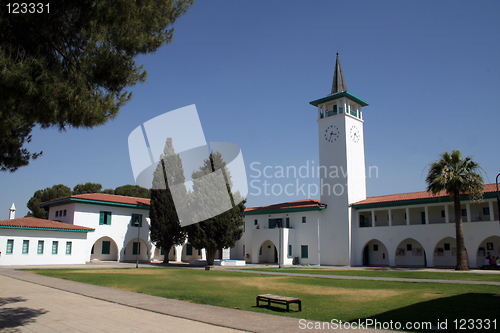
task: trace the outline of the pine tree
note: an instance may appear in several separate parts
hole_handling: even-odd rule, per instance
[[[26,142],[30,142],[32,129],[39,124],[43,128],[53,127],[63,130],[69,127],[88,128],[104,124],[118,114],[120,108],[131,99],[132,93],[124,89],[145,81],[147,75],[142,66],[136,64],[135,56],[154,52],[163,45],[171,42],[173,37],[173,23],[186,12],[194,0],[172,0],[168,1],[146,0],[137,1],[129,0],[67,0],[51,2],[45,13],[31,14],[8,14],[3,1],[0,12],[0,120],[0,171],[13,171],[29,163],[30,159],[38,157],[40,153],[32,153],[23,147]]]
[[[40,205],[43,201],[44,202],[60,198],[67,197],[72,195],[71,189],[64,185],[60,184],[41,190],[37,190],[32,197],[28,200],[27,207],[31,210],[27,213],[26,217],[35,217],[44,219],[48,219],[48,210]]]
[[[241,216],[245,209],[245,200],[241,197],[239,192],[231,193],[232,185],[230,173],[226,166],[221,154],[217,152],[212,152],[199,171],[193,172],[193,192],[190,201],[195,213],[201,214],[205,211],[219,210],[221,208],[217,204],[220,200],[220,198],[229,196],[231,200],[232,208],[220,214],[210,218],[202,222],[190,225],[186,227],[189,242],[196,248],[200,249],[205,247],[207,255],[207,265],[213,265],[216,251],[225,248],[234,247],[237,240],[242,237],[244,220]],[[217,184],[210,179],[204,178],[208,175],[212,175],[217,170],[222,170],[226,181],[226,186],[222,188],[216,188]],[[234,202],[240,203],[234,206]]]
[[[173,198],[172,190],[177,197],[187,198],[187,191],[184,185],[185,179],[181,160],[178,154],[175,154],[172,138],[168,138],[165,145],[164,151],[154,173],[152,190],[151,191],[150,213],[151,225],[151,239],[157,247],[163,248],[165,252],[164,257],[164,263],[168,263],[168,252],[172,246],[181,244],[185,241],[186,235],[180,224]],[[177,202],[178,206],[185,204]],[[182,209],[182,207],[177,208]]]

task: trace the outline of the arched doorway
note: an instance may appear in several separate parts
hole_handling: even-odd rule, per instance
[[[90,260],[111,261],[118,261],[118,247],[115,241],[109,237],[105,236],[98,239],[93,245],[91,249],[91,253]]]
[[[362,262],[363,266],[389,266],[389,261],[388,252],[386,247],[383,243],[376,239],[373,239],[366,244],[363,251],[363,258]]]
[[[399,243],[396,249],[395,258],[395,266],[418,266],[425,267],[426,263],[425,252],[423,246],[419,242],[412,238],[408,238]]]
[[[146,243],[140,238],[140,246],[137,242],[137,237],[128,242],[124,250],[123,261],[128,262],[132,262],[137,260],[137,253],[139,256],[139,261],[144,262],[149,262],[149,249]]]
[[[455,238],[451,237],[446,237],[439,241],[436,245],[434,249],[433,259],[433,263],[434,267],[456,267],[457,261],[457,256],[456,252],[457,252],[456,242]]]
[[[477,267],[481,267],[481,266],[485,265],[485,260],[488,254],[496,258],[500,256],[500,236],[490,236],[482,241],[479,246],[477,251],[476,262]]]
[[[277,251],[276,247],[272,241],[268,240],[264,241],[266,242],[263,242],[259,250],[259,263],[277,263],[278,261],[277,255]]]

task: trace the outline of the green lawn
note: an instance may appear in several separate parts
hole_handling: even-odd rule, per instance
[[[500,286],[448,284],[325,279],[320,277],[303,277],[268,275],[218,270],[212,271],[181,268],[134,268],[128,269],[30,270],[34,273],[76,281],[163,297],[244,310],[289,316],[329,322],[333,319],[348,321],[368,318],[380,321],[419,322],[430,321],[435,323],[446,319],[450,322],[455,319],[475,319],[482,318],[497,319],[497,325],[500,325],[500,297],[493,296],[500,293]],[[302,298],[302,312],[287,313],[277,308],[255,308],[255,296],[264,293],[269,293]]]
[[[500,270],[498,274],[485,273],[453,272],[429,272],[415,271],[373,270],[349,270],[320,268],[298,268],[286,267],[281,269],[273,268],[251,269],[255,271],[278,272],[327,275],[357,276],[378,277],[404,278],[419,279],[451,280],[474,281],[481,281],[500,282]]]

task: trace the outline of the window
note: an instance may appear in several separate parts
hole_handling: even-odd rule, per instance
[[[142,227],[142,214],[132,214],[131,221],[131,226],[136,227],[136,221],[140,222],[139,223],[139,227]]]
[[[450,243],[444,243],[444,250],[446,251],[450,251]]]
[[[286,221],[286,228],[290,228],[290,220],[287,216]]]
[[[302,223],[306,223],[306,218],[304,215],[302,218]]]
[[[426,224],[426,216],[425,211],[423,212],[421,212],[421,222],[422,224]]]
[[[407,244],[406,247],[407,252],[408,251],[412,251],[412,244]]]
[[[52,244],[52,254],[58,254],[58,241],[53,241]]]
[[[201,256],[201,249],[196,250],[198,251],[198,256]]]
[[[445,217],[445,210],[442,210],[441,213],[441,217]]]
[[[13,239],[9,239],[8,241],[7,239],[7,244],[6,253],[8,254],[12,254],[13,252],[13,247],[14,241]]]
[[[14,241],[13,239],[9,239],[8,241],[7,239],[7,244],[6,253],[8,254],[12,254],[13,252],[13,247]]]
[[[308,257],[308,245],[301,245],[301,258],[307,259]]]
[[[101,253],[105,255],[109,255],[110,253],[110,241],[102,241],[102,251]]]
[[[467,216],[467,209],[462,209],[462,216],[465,217]]]
[[[69,241],[67,242],[66,243],[66,255],[71,255],[72,251],[72,243],[73,242]]]
[[[292,245],[289,245],[288,248],[288,256],[292,256]]]
[[[254,225],[257,225],[258,224],[258,220],[256,218],[254,221]]]
[[[43,254],[44,248],[44,241],[42,240],[40,240],[38,241],[37,254]]]
[[[373,250],[374,252],[378,251],[378,244],[374,244],[373,246]]]
[[[111,212],[109,212],[101,211],[100,214],[99,224],[102,225],[110,225],[111,223]]]
[[[490,215],[489,207],[483,207],[483,215]]]
[[[64,210],[63,212],[63,216],[66,216],[67,210]]]
[[[245,257],[245,251],[246,253],[245,249],[245,245],[243,245],[243,254]],[[199,256],[200,254],[200,250],[198,250],[199,252]]]
[[[186,255],[188,256],[192,256],[193,249],[191,244],[187,244],[186,247]]]
[[[22,254],[28,254],[29,250],[29,240],[23,240]]]
[[[161,247],[160,251],[160,255],[164,255],[164,251],[165,252],[163,247]]]
[[[259,250],[259,255],[262,255],[262,245]]]
[[[140,256],[140,243],[136,242],[133,242],[133,253],[131,254],[135,255],[139,254]]]
[[[56,211],[55,213],[55,217],[58,217],[59,211]]]
[[[276,219],[269,219],[269,223],[268,225],[269,229],[277,228],[276,227]]]

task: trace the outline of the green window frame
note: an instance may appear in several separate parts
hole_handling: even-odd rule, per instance
[[[303,216],[302,219],[302,223],[306,223],[306,216]]]
[[[290,228],[290,219],[288,216],[286,219],[286,228]]]
[[[66,244],[66,255],[71,255],[72,253],[72,243],[71,241],[67,241]]]
[[[137,255],[139,254],[140,256],[140,243],[138,242],[133,242],[133,248],[132,253],[133,255]]]
[[[142,214],[132,214],[131,219],[131,226],[136,227],[135,222],[137,218],[139,221],[139,227],[142,227]]]
[[[58,241],[53,241],[52,244],[52,254],[57,255],[58,253]]]
[[[262,255],[262,245],[259,250],[259,255]]]
[[[301,245],[301,258],[306,259],[308,258],[308,245]]]
[[[102,211],[100,212],[99,225],[111,225],[111,219],[112,213],[107,211]]]
[[[38,241],[37,254],[43,254],[44,250],[44,241],[42,240],[40,240]]]
[[[58,217],[59,211],[56,211],[55,213],[55,217]]]
[[[276,219],[269,219],[268,222],[268,227],[269,229],[273,229],[276,228]]]
[[[67,210],[63,210],[63,216],[66,216],[67,212]]]
[[[186,247],[186,255],[188,256],[192,256],[193,250],[192,252],[193,248],[191,244],[187,244]]]
[[[164,249],[162,246],[160,250],[160,255],[164,255],[165,253]]]
[[[288,249],[288,256],[292,256],[292,245],[289,244]]]
[[[28,254],[29,252],[29,240],[23,240],[22,254]]]
[[[199,249],[197,250],[198,256],[201,256],[201,249]]]
[[[462,212],[462,216],[465,217],[467,216],[467,209],[465,208],[461,210]]]
[[[109,255],[110,253],[110,241],[102,241],[102,247],[101,254],[105,255]]]
[[[489,207],[483,207],[483,215],[490,215],[490,212]]]
[[[8,239],[7,242],[6,250],[6,254],[11,254],[13,253],[13,249],[14,241],[13,239]]]

